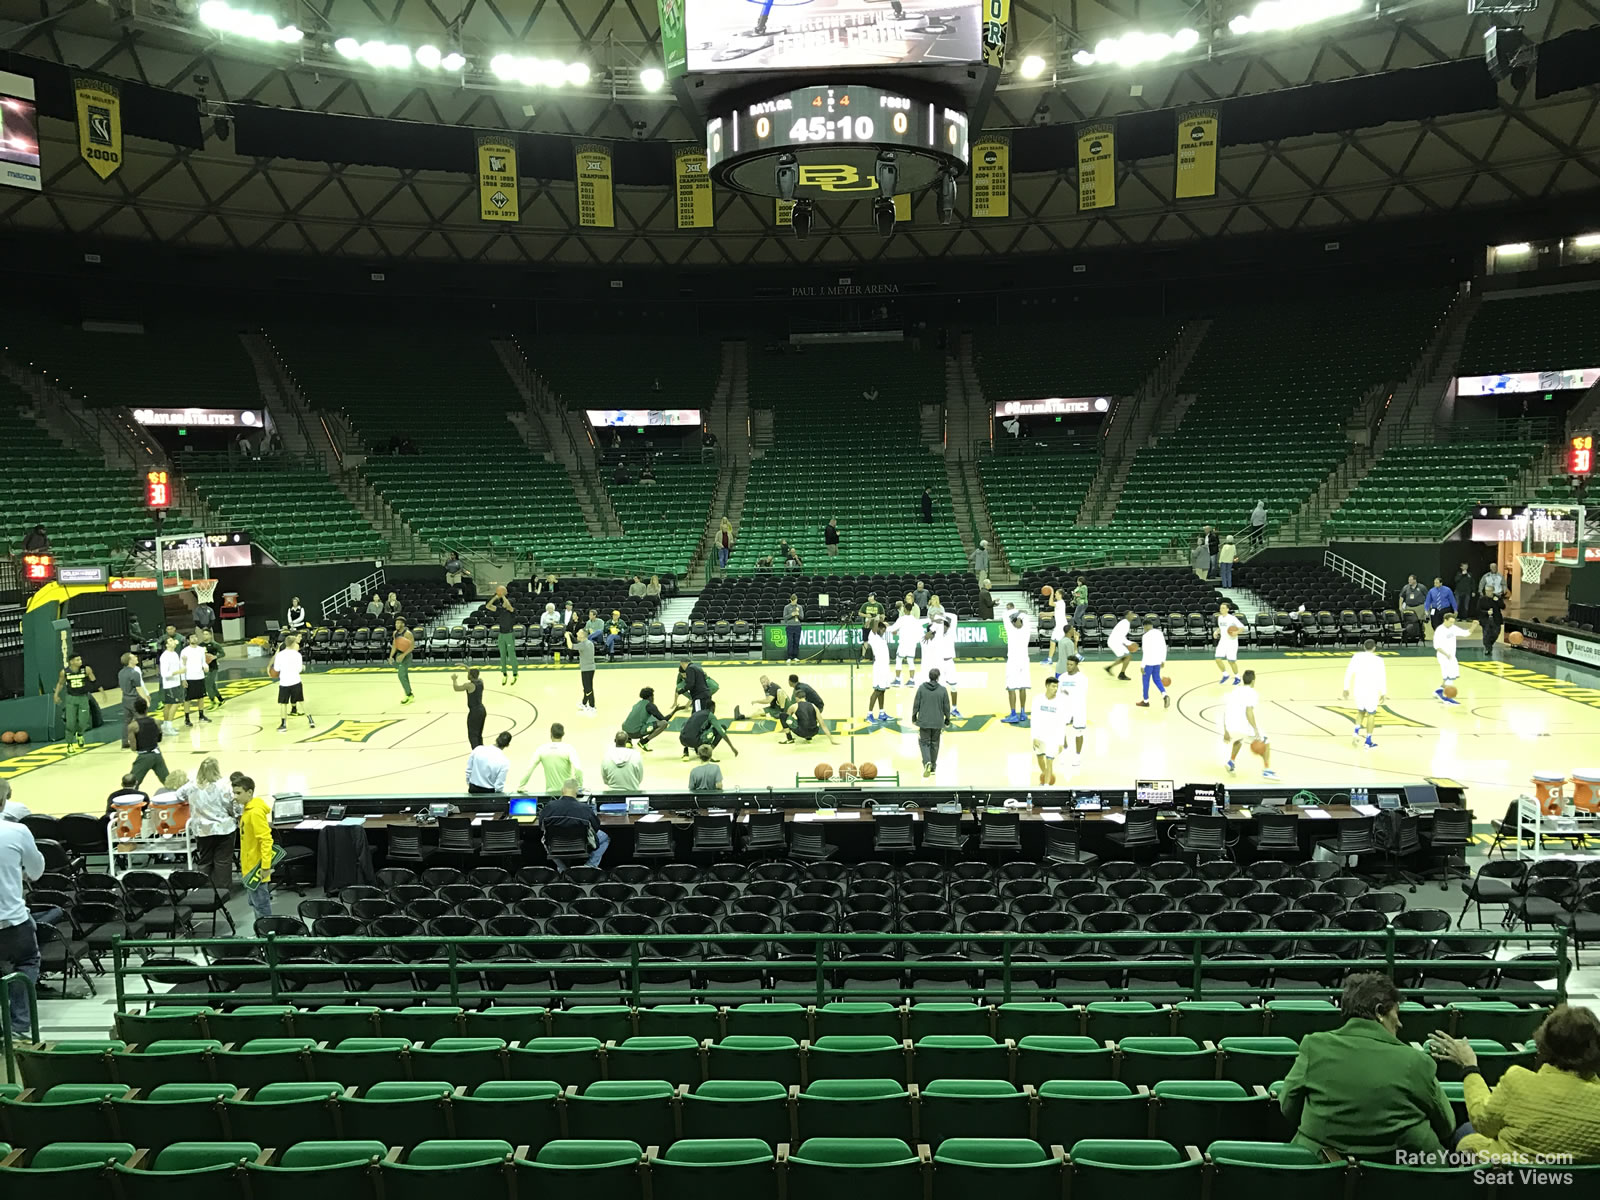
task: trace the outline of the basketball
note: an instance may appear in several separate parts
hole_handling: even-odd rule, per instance
[[[1250,748],[1253,753],[1259,756],[1264,756],[1267,744],[1264,739],[1256,738],[1251,741]]]
[[[0,734],[0,743],[7,744],[13,744],[16,736],[10,731],[6,731]]]
[[[1161,677],[1161,682],[1163,687],[1170,687],[1172,684],[1172,679],[1169,675],[1163,674]]]
[[[16,744],[27,744],[30,740],[30,734],[26,731],[16,731],[13,736],[13,742]]]
[[[856,778],[858,774],[856,765],[852,762],[845,762],[840,764],[838,771],[838,777],[842,780],[851,780]]]
[[[1040,595],[1047,599],[1053,597],[1053,588],[1049,585],[1043,585],[1040,590]]]
[[[814,769],[814,775],[817,780],[824,781],[831,779],[834,773],[833,768],[829,763],[818,763]]]
[[[860,766],[859,771],[860,778],[864,780],[871,780],[877,778],[878,770],[874,763],[868,762]]]
[[[279,673],[275,665],[269,665],[267,669],[268,678],[277,679],[279,675]]]
[[[1456,686],[1452,684],[1446,684],[1443,689],[1443,695],[1447,698],[1454,698],[1458,695],[1458,690]]]
[[[402,654],[408,653],[413,649],[414,645],[412,638],[407,635],[402,634],[394,639],[393,643],[393,647],[396,652]]]
[[[1507,641],[1514,646],[1521,645],[1523,641],[1523,634],[1519,631],[1511,631],[1507,636]]]

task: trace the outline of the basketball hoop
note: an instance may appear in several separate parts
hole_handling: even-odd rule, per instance
[[[1545,558],[1538,555],[1520,555],[1518,559],[1522,583],[1540,585],[1546,562]]]
[[[218,579],[196,579],[189,582],[188,586],[193,590],[197,603],[212,604],[218,584]]]

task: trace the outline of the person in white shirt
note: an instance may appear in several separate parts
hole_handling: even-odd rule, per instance
[[[158,669],[161,681],[163,705],[163,733],[175,733],[174,718],[183,699],[183,665],[178,648],[179,644],[177,638],[167,638],[158,661]]]
[[[932,670],[941,667],[943,654],[939,628],[934,622],[927,622],[923,635],[917,646],[920,656],[920,664],[916,680],[919,685],[927,681]]]
[[[45,862],[31,831],[18,820],[6,820],[22,806],[10,804],[11,784],[0,777],[0,975],[15,971],[37,985],[41,963],[35,923],[24,893],[25,884],[39,879],[45,872]],[[15,1042],[30,1041],[34,1032],[26,988],[8,986],[12,1037]],[[0,1003],[5,1003],[7,997],[0,995]]]
[[[870,653],[872,660],[872,690],[869,697],[867,718],[868,723],[885,723],[890,719],[885,708],[885,694],[887,689],[893,685],[894,675],[890,647],[887,636],[888,627],[880,617],[868,633],[863,649],[863,656]],[[878,715],[873,716],[875,707]]]
[[[271,666],[271,673],[278,679],[278,706],[280,710],[280,723],[276,731],[287,732],[287,716],[300,714],[297,706],[305,702],[302,677],[304,667],[303,658],[299,648],[301,638],[292,634],[285,638],[284,647],[275,654]],[[306,716],[309,728],[316,729],[314,720],[307,711]]]
[[[306,624],[306,613],[300,597],[294,596],[287,610],[286,617],[289,632],[299,632]]]
[[[1373,734],[1377,712],[1387,697],[1386,666],[1376,652],[1376,641],[1368,638],[1363,644],[1362,650],[1353,655],[1347,667],[1343,689],[1343,698],[1354,700],[1358,715],[1353,734],[1359,742],[1365,733],[1365,747],[1374,748]]]
[[[547,602],[539,620],[540,629],[547,629],[553,626],[559,628],[562,624],[562,616],[556,609],[554,604]]]
[[[1009,610],[1002,628],[1006,641],[1005,683],[1010,711],[1008,716],[1001,719],[1002,723],[1019,724],[1028,720],[1027,694],[1031,684],[1031,665],[1029,653],[1033,627],[1024,614],[1017,610]]]
[[[1054,760],[1061,751],[1066,728],[1065,715],[1066,699],[1059,694],[1059,678],[1053,674],[1046,677],[1043,696],[1036,701],[1031,720],[1033,750],[1040,773],[1040,785],[1051,786],[1056,782],[1053,768]]]
[[[1067,635],[1068,622],[1065,592],[1057,586],[1053,591],[1052,621],[1051,632],[1047,647],[1045,666],[1050,667],[1056,665],[1060,655],[1067,652],[1062,644]]]
[[[1063,734],[1069,727],[1073,732],[1075,740],[1073,766],[1080,764],[1087,721],[1088,678],[1080,672],[1080,660],[1074,656],[1068,658],[1064,664],[1064,674],[1058,677],[1059,694],[1063,704]]]
[[[608,751],[601,764],[602,780],[608,791],[633,793],[642,790],[644,768],[642,755],[638,749],[634,748],[627,733],[619,731],[614,737],[614,746]]]
[[[1242,678],[1242,686],[1232,689],[1225,695],[1222,714],[1219,723],[1227,760],[1227,771],[1233,772],[1240,747],[1248,734],[1262,743],[1263,777],[1274,778],[1276,774],[1270,768],[1271,749],[1266,737],[1261,733],[1256,714],[1258,695],[1253,685],[1256,677],[1254,670],[1246,670]]]
[[[1119,680],[1128,680],[1126,669],[1131,659],[1133,650],[1132,635],[1132,624],[1137,614],[1130,608],[1113,627],[1108,637],[1107,647],[1114,657],[1115,661],[1105,666],[1104,670],[1109,676],[1115,668]]]
[[[955,671],[956,649],[956,632],[959,618],[955,613],[942,611],[935,625],[940,631],[938,642],[941,661],[939,665],[941,673],[941,682],[950,694],[952,718],[961,718],[958,703],[958,678]],[[932,607],[930,603],[930,616]]]
[[[1435,694],[1442,702],[1452,705],[1460,704],[1452,695],[1447,695],[1444,689],[1449,688],[1454,691],[1460,670],[1457,654],[1457,642],[1470,636],[1476,631],[1477,623],[1459,624],[1455,612],[1446,612],[1441,623],[1433,632],[1433,644],[1442,679],[1441,687],[1435,690]]]
[[[510,732],[501,732],[497,736],[493,745],[481,744],[473,749],[469,757],[466,772],[467,791],[471,794],[504,793],[509,771],[509,760],[505,752],[512,739]]]
[[[185,691],[184,713],[186,727],[191,725],[191,711],[198,713],[201,722],[210,723],[204,711],[205,695],[205,683],[207,672],[206,652],[197,635],[190,635],[186,645],[179,655],[183,672]]]
[[[924,631],[924,625],[914,602],[909,598],[901,603],[899,614],[888,632],[895,638],[896,658],[892,686],[909,686],[917,683],[915,666],[918,642]],[[906,674],[902,682],[902,669]]]
[[[1162,696],[1164,707],[1170,707],[1171,700],[1162,677],[1163,668],[1167,658],[1168,649],[1165,635],[1152,621],[1146,620],[1143,625],[1143,632],[1141,640],[1141,657],[1143,698],[1135,705],[1139,707],[1149,707],[1149,692],[1152,682]]]
[[[215,890],[226,896],[231,884],[233,861],[238,842],[239,812],[235,804],[231,785],[222,779],[216,757],[206,757],[199,766],[193,779],[176,788],[176,796],[189,804],[188,830],[195,842],[195,861],[198,868],[209,876]],[[170,773],[166,785],[173,785]]]
[[[1229,684],[1230,667],[1234,686],[1240,684],[1239,668],[1237,663],[1239,638],[1246,628],[1245,623],[1238,617],[1232,614],[1228,603],[1223,602],[1219,605],[1217,642],[1214,657],[1215,664],[1221,673],[1220,684]]]

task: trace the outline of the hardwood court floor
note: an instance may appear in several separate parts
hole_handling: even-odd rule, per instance
[[[1503,647],[1495,661],[1464,651],[1460,706],[1446,707],[1432,695],[1440,680],[1431,653],[1387,657],[1390,696],[1371,751],[1352,742],[1350,705],[1339,696],[1348,655],[1341,651],[1248,656],[1242,664],[1258,671],[1259,718],[1272,743],[1278,786],[1330,794],[1337,787],[1442,777],[1465,784],[1480,823],[1501,814],[1535,771],[1600,765],[1600,695],[1588,673]],[[367,666],[308,674],[306,688],[317,729],[300,719],[278,734],[274,689],[263,676],[234,677],[223,685],[229,702],[208,724],[166,738],[167,763],[192,770],[208,753],[218,755],[223,771],[243,770],[265,791],[339,794],[465,790],[465,702],[450,689],[448,668],[417,668],[410,673],[417,701],[405,707],[391,670]],[[1103,652],[1088,659],[1090,722],[1081,766],[1060,759],[1057,781],[1066,786],[1121,790],[1137,777],[1209,782],[1226,777],[1217,726],[1223,691],[1208,659],[1186,658],[1171,662],[1173,707],[1139,709],[1137,673],[1125,684],[1105,676]],[[890,690],[888,711],[899,720],[879,729],[864,722],[870,672],[843,664],[819,664],[801,673],[822,694],[837,743],[782,745],[765,720],[731,725],[740,756],[718,751],[728,790],[791,786],[818,763],[867,762],[913,786],[923,782],[916,736],[908,721],[912,688]],[[487,671],[488,736],[510,729],[513,786],[553,722],[562,722],[594,789],[600,788],[599,765],[624,714],[642,686],[654,686],[659,702],[671,698],[675,663],[601,665],[597,675],[598,716],[577,715],[578,677],[575,667],[525,666],[516,687],[502,686],[497,671]],[[1028,727],[1007,726],[1003,663],[963,663],[959,721],[944,736],[936,784],[1039,792]],[[18,800],[42,814],[100,810],[132,756],[111,743],[68,757],[60,745],[33,746],[0,761],[0,775],[13,778]],[[761,674],[787,677],[787,664],[712,662],[720,714],[756,708]],[[646,757],[646,788],[683,789],[689,768],[671,732]],[[1234,782],[1260,784],[1260,762],[1245,749]],[[1047,670],[1034,663],[1034,687],[1041,687]]]

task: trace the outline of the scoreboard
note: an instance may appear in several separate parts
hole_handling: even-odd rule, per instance
[[[1592,475],[1595,467],[1594,454],[1594,436],[1589,434],[1571,436],[1567,450],[1566,473],[1570,476],[1587,478]]]

